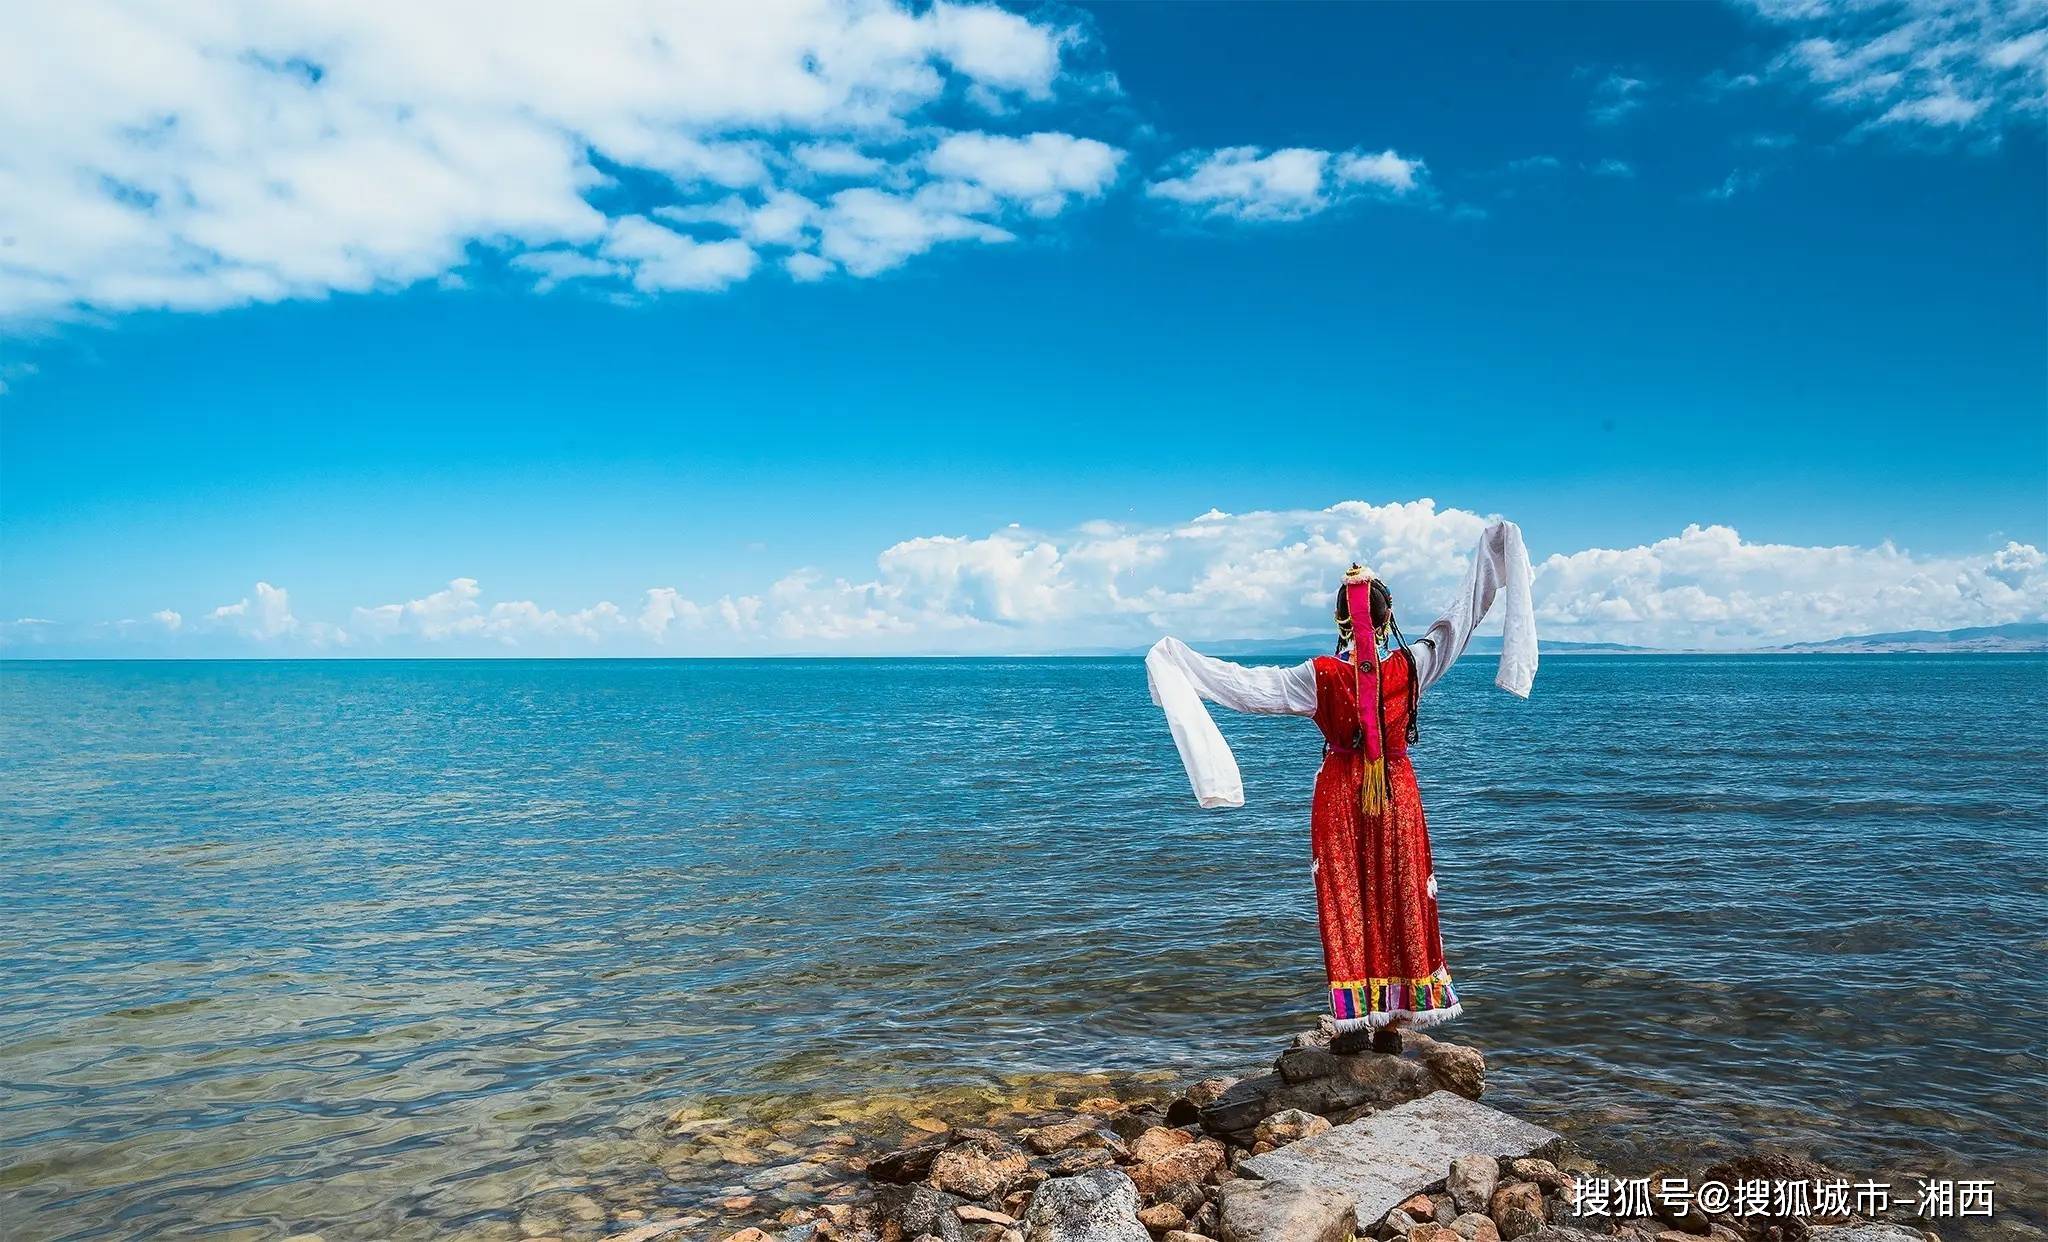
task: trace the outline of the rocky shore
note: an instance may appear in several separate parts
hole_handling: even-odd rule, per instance
[[[1069,1091],[1022,1092],[964,1119],[842,1109],[823,1130],[792,1122],[772,1128],[758,1145],[736,1146],[725,1120],[686,1108],[663,1122],[662,1142],[721,1162],[734,1180],[692,1210],[608,1210],[583,1195],[521,1215],[519,1233],[544,1242],[610,1224],[607,1242],[1377,1242],[1932,1242],[1936,1235],[1901,1220],[1868,1220],[1837,1209],[1712,1211],[1654,1200],[1582,1216],[1575,1203],[1584,1183],[1625,1175],[1599,1167],[1568,1140],[1484,1105],[1485,1060],[1475,1049],[1410,1033],[1400,1054],[1332,1054],[1323,1031],[1301,1034],[1264,1075],[1203,1080],[1168,1090],[1155,1074],[1153,1088],[1075,1097]],[[1843,1175],[1794,1157],[1754,1154],[1705,1169],[1630,1170],[1626,1176],[1722,1183],[1841,1180]]]

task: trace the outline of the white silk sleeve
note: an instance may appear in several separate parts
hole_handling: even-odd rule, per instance
[[[1243,806],[1241,775],[1231,750],[1201,702],[1205,699],[1232,710],[1260,714],[1313,715],[1316,704],[1315,679],[1312,660],[1292,667],[1274,666],[1248,667],[1200,655],[1171,636],[1160,640],[1146,655],[1147,678],[1153,702],[1161,707],[1199,805],[1209,809]]]
[[[1499,521],[1486,528],[1467,573],[1448,609],[1412,646],[1419,691],[1426,691],[1464,653],[1474,633],[1497,601],[1501,605],[1504,623],[1501,656],[1494,684],[1524,699],[1530,692],[1539,661],[1531,594],[1533,574],[1521,531],[1514,522]]]

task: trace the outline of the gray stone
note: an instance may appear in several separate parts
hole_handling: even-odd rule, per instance
[[[1446,1187],[1460,1213],[1486,1212],[1500,1175],[1500,1164],[1492,1155],[1474,1154],[1454,1159],[1450,1164]]]
[[[1530,1158],[1513,1160],[1509,1163],[1508,1171],[1521,1180],[1534,1182],[1549,1190],[1559,1189],[1565,1182],[1565,1178],[1556,1165],[1547,1160]]]
[[[1476,1154],[1516,1158],[1557,1139],[1558,1135],[1447,1091],[1439,1091],[1239,1163],[1239,1176],[1325,1187],[1350,1196],[1361,1219],[1376,1221],[1409,1197],[1442,1180],[1447,1166],[1458,1157]]]
[[[1811,1227],[1807,1235],[1808,1242],[1922,1242],[1924,1235],[1919,1231],[1899,1224],[1879,1222],[1855,1222],[1848,1224]]]
[[[1485,1061],[1482,1053],[1469,1047],[1435,1040],[1419,1032],[1407,1032],[1404,1038],[1404,1047],[1421,1061],[1445,1088],[1471,1099],[1480,1099],[1484,1089]]]
[[[1150,1234],[1137,1218],[1139,1203],[1136,1186],[1127,1175],[1112,1169],[1101,1169],[1070,1177],[1049,1178],[1034,1191],[1020,1222],[1025,1242],[1150,1242]]]
[[[1386,1108],[1439,1091],[1441,1084],[1421,1062],[1390,1055],[1362,1054],[1341,1056],[1316,1048],[1297,1048],[1281,1054],[1274,1073],[1240,1081],[1200,1111],[1201,1127],[1215,1135],[1247,1137],[1262,1119],[1290,1108],[1325,1116],[1363,1107]]]
[[[1277,1147],[1332,1129],[1331,1123],[1322,1117],[1296,1109],[1289,1109],[1263,1119],[1254,1130],[1254,1140]]]
[[[1577,1228],[1554,1225],[1548,1225],[1522,1237],[1518,1242],[1613,1242],[1600,1234]]]
[[[1258,1182],[1231,1181],[1219,1189],[1221,1242],[1351,1242],[1357,1231],[1357,1213],[1351,1197],[1335,1189],[1277,1180]]]
[[[955,1211],[958,1201],[954,1197],[922,1184],[886,1188],[877,1196],[884,1215],[899,1226],[903,1235],[909,1238],[931,1233],[947,1242],[960,1242],[962,1235],[960,1220]]]
[[[1494,1193],[1490,1205],[1490,1215],[1502,1239],[1512,1240],[1544,1228],[1546,1221],[1541,1188],[1533,1183],[1520,1182],[1500,1186]]]

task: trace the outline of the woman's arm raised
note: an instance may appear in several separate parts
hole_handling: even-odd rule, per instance
[[[1200,655],[1175,637],[1161,639],[1147,654],[1146,667],[1152,700],[1162,708],[1199,804],[1205,808],[1235,807],[1243,805],[1242,781],[1234,756],[1200,701],[1204,698],[1233,710],[1261,714],[1313,715],[1316,706],[1315,681],[1312,661],[1293,666],[1249,667]]]
[[[1465,651],[1475,631],[1498,599],[1502,606],[1504,622],[1502,653],[1495,681],[1500,688],[1524,698],[1529,694],[1539,661],[1530,590],[1533,576],[1520,528],[1513,522],[1497,521],[1486,528],[1466,575],[1446,612],[1411,646],[1419,691],[1426,691]]]

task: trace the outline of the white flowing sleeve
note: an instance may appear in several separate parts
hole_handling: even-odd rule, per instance
[[[1529,695],[1539,663],[1531,594],[1532,572],[1521,532],[1515,522],[1499,521],[1487,527],[1463,581],[1449,608],[1410,648],[1415,660],[1419,691],[1426,691],[1464,652],[1478,626],[1498,600],[1502,608],[1504,621],[1502,648],[1495,685],[1522,698]]]
[[[1244,801],[1240,774],[1233,754],[1200,700],[1205,698],[1231,710],[1261,714],[1313,715],[1316,704],[1315,679],[1312,660],[1295,666],[1248,667],[1200,655],[1170,636],[1159,641],[1146,655],[1146,668],[1152,701],[1162,708],[1198,802],[1204,808],[1240,807]]]

